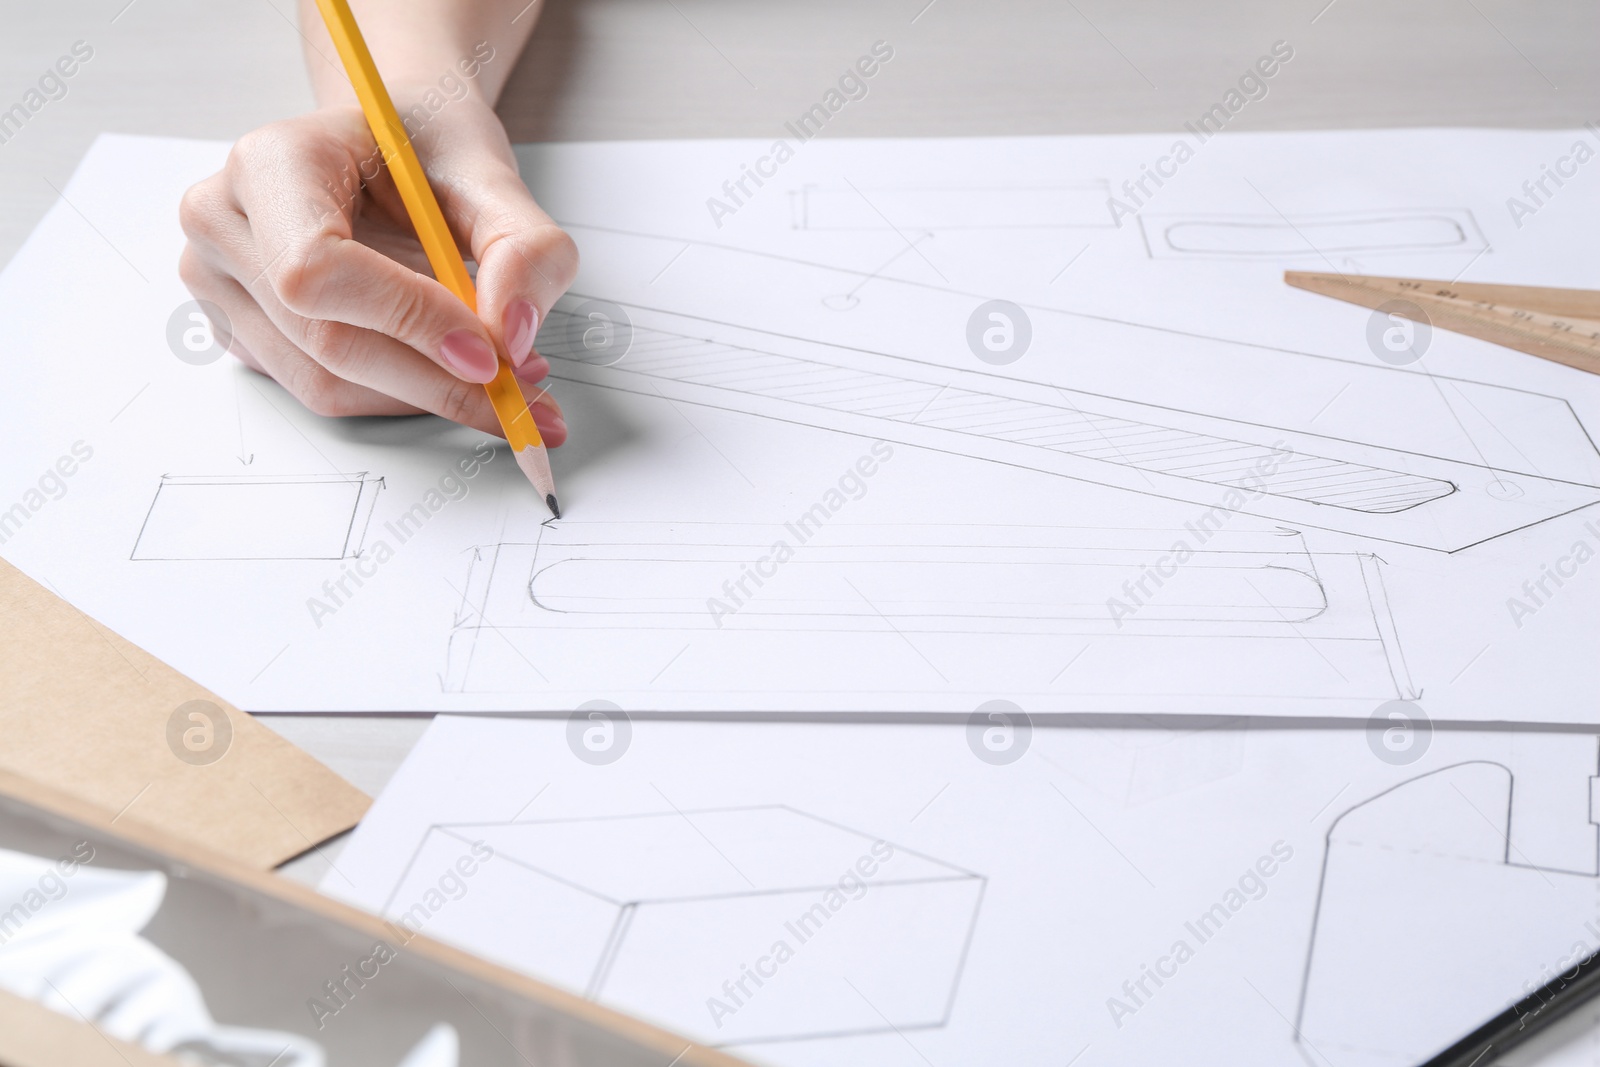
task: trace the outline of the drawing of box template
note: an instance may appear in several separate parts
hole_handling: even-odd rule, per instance
[[[434,826],[428,831],[384,911],[399,922],[478,841],[495,852],[477,868],[460,903],[448,903],[425,921],[424,932],[713,1044],[721,1045],[942,1026],[951,1009],[986,882],[984,877],[784,806],[771,806],[518,823]]]

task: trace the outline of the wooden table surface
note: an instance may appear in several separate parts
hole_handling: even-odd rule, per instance
[[[1281,39],[1296,50],[1293,65],[1271,83],[1269,97],[1241,114],[1229,130],[1442,125],[1564,127],[1600,118],[1600,67],[1588,54],[1600,36],[1600,5],[1507,0],[975,0],[543,0],[547,5],[532,48],[510,81],[502,109],[514,141],[770,136],[783,120],[809,106],[854,58],[879,39],[896,48],[894,65],[873,82],[866,106],[853,106],[828,127],[828,136],[1109,133],[1175,130],[1213,104],[1253,61]],[[104,131],[225,139],[310,106],[292,0],[89,0],[27,4],[7,3],[0,35],[0,112],[16,102],[45,69],[80,39],[95,50],[62,99],[50,103],[0,149],[0,261],[8,259],[50,204],[95,134]]]

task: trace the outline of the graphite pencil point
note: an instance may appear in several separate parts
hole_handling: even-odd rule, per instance
[[[517,464],[532,484],[553,515],[558,518],[560,514],[556,497],[553,477],[551,472],[546,450],[540,446],[529,446],[514,453]]]

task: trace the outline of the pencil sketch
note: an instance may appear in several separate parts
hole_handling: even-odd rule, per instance
[[[1492,761],[1462,762],[1417,775],[1349,808],[1333,821],[1328,833],[1295,1027],[1296,1046],[1308,1064],[1372,1067],[1425,1060],[1600,947],[1595,813],[1590,799],[1597,769],[1596,738],[1582,735],[1548,735],[1517,742],[1525,766]],[[1476,1001],[1456,995],[1453,975],[1466,973],[1499,993]]]
[[[938,231],[1000,229],[1113,228],[1109,185],[1104,179],[1042,186],[1002,186],[967,188],[805,185],[789,192],[793,229],[810,231]]]
[[[351,558],[360,554],[377,496],[384,484],[383,478],[363,473],[283,476],[276,475],[162,476],[130,555],[133,560],[197,561],[206,560],[321,560]]]
[[[533,821],[433,825],[423,837],[383,907],[384,916],[402,923],[463,855],[482,861],[472,880],[473,908],[424,911],[430,931],[520,969],[719,1045],[811,1039],[943,1027],[952,1008],[987,883],[984,876],[787,806],[769,805]]]
[[[557,378],[970,456],[1208,507],[1232,499],[1229,508],[1302,527],[1323,528],[1442,551],[1456,551],[1600,501],[1600,486],[1390,446],[1144,402],[995,373],[952,368],[910,357],[623,304],[631,320],[632,345],[622,361],[602,366],[574,340],[572,304],[584,299],[568,296],[553,309],[539,340]],[[1494,387],[1470,383],[1463,406],[1494,411]],[[1423,384],[1421,376],[1396,386]]]
[[[1285,216],[1274,214],[1140,214],[1139,221],[1148,256],[1153,259],[1257,260],[1334,256],[1436,253],[1481,254],[1489,247],[1469,208],[1450,208],[1304,214]]]
[[[1165,683],[1211,677],[1220,695],[1247,696],[1268,680],[1358,702],[1416,697],[1384,591],[1379,560],[1367,554],[1310,553],[1297,531],[1105,529],[887,524],[823,525],[803,514],[791,522],[768,524],[550,522],[534,542],[488,545],[471,553],[461,604],[450,634],[444,682],[447,692],[495,691],[529,684],[525,659],[557,633],[651,631],[684,635],[714,632],[732,648],[776,632],[839,636],[860,648],[900,642],[906,634],[953,635],[977,660],[1016,637],[1042,638],[1055,647],[1116,647],[1075,667],[1075,686],[1099,697],[1159,693]],[[820,658],[809,684],[832,684]]]

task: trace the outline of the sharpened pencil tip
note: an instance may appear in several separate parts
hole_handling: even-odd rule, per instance
[[[527,477],[539,496],[545,503],[554,517],[559,518],[560,512],[555,493],[555,485],[545,449],[536,445],[519,449],[514,453],[517,465]]]

